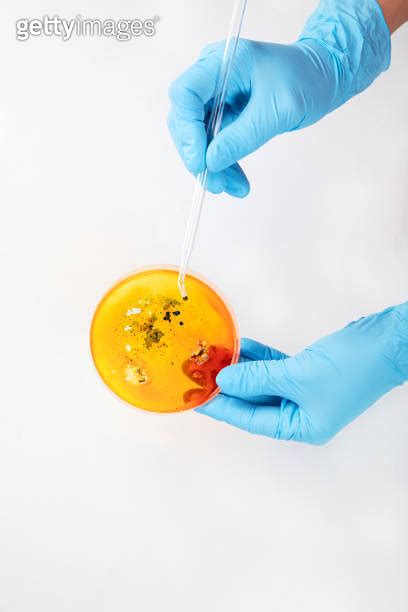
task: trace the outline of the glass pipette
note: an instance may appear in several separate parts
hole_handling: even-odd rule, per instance
[[[207,144],[211,141],[220,131],[230,77],[245,11],[247,0],[235,0],[229,31],[226,41],[222,60],[215,90],[213,104],[207,128]],[[208,175],[207,168],[196,177],[196,179],[192,202],[184,238],[178,280],[178,287],[183,299],[188,298],[185,286],[185,276],[195,240],[203,204],[205,197]]]

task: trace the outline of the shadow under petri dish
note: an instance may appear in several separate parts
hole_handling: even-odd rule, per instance
[[[237,362],[239,354],[239,345],[237,327],[233,313],[218,292],[204,280],[192,274],[186,276],[187,301],[181,298],[177,285],[178,271],[172,268],[143,269],[116,284],[103,298],[97,307],[91,326],[91,349],[94,362],[101,377],[114,393],[130,404],[145,410],[164,413],[181,411],[198,407],[213,398],[219,391],[216,382],[217,373],[224,367]]]

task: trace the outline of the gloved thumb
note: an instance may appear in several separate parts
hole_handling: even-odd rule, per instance
[[[242,399],[250,400],[252,398],[262,396],[276,396],[296,401],[294,387],[291,383],[290,366],[291,358],[274,361],[255,361],[238,364],[224,368],[217,376],[217,383],[221,389],[222,393]]]
[[[254,151],[267,141],[267,137],[263,138],[261,131],[258,126],[259,120],[256,110],[254,101],[250,100],[248,104],[244,109],[237,119],[221,130],[217,136],[212,140],[208,147],[206,155],[206,163],[207,167],[210,172],[221,172]]]

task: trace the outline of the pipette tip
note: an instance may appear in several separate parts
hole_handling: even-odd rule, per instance
[[[188,298],[188,296],[185,287],[185,280],[184,276],[179,275],[178,282],[178,288],[181,296],[183,300],[187,300]]]

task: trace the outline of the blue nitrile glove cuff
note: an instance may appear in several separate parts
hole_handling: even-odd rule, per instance
[[[396,332],[395,337],[395,347],[396,363],[398,368],[401,372],[404,382],[408,382],[408,301],[402,304],[394,307],[395,323]]]
[[[298,41],[307,45],[309,41],[314,41],[325,46],[331,53],[337,65],[338,79],[337,93],[334,97],[332,111],[339,106],[368,87],[379,74],[390,66],[391,49],[390,32],[385,20],[381,8],[376,0],[321,0],[319,6],[307,21]]]

